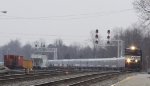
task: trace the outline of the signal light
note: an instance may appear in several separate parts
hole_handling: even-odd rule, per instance
[[[110,39],[110,36],[107,36],[107,39]]]
[[[96,33],[98,33],[98,29],[97,28]]]
[[[95,35],[95,38],[98,38],[98,35]]]
[[[96,39],[95,43],[98,44],[98,41]]]
[[[107,44],[110,44],[110,41],[107,41]]]
[[[110,34],[110,30],[108,30],[107,33]]]

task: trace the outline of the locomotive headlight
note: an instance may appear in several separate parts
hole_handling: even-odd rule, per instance
[[[138,61],[139,60],[135,60],[136,64]]]
[[[127,62],[130,63],[132,61],[129,59],[127,59]]]
[[[135,50],[135,46],[131,46],[131,50]]]

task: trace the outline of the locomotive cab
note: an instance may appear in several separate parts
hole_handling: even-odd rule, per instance
[[[129,48],[126,48],[125,51],[125,66],[127,70],[133,70],[137,71],[141,70],[142,66],[142,53],[141,49],[137,48],[133,46]]]

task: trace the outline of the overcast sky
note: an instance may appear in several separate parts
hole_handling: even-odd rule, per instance
[[[138,17],[137,14],[133,8],[132,2],[135,0],[0,0],[0,11],[6,10],[7,12],[6,14],[0,13],[0,45],[3,45],[7,43],[12,39],[20,39],[20,41],[24,44],[28,42],[32,42],[41,38],[45,39],[46,43],[48,44],[53,43],[55,39],[59,38],[63,39],[64,44],[69,45],[74,42],[84,43],[88,43],[88,41],[87,41],[90,37],[90,31],[94,30],[99,29],[99,33],[103,38],[108,35],[107,34],[107,29],[111,30],[115,28],[116,27],[121,27],[125,28],[138,21]]]

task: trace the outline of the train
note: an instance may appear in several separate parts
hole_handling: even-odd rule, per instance
[[[70,67],[80,69],[78,68],[87,69],[116,69],[128,71],[140,71],[142,68],[142,50],[134,46],[132,46],[128,48],[125,48],[125,53],[124,57],[118,57],[120,58],[113,57],[115,58],[105,58],[89,59],[65,59],[59,60],[61,59],[57,60],[48,60],[48,65],[50,68],[53,67],[57,67],[61,68],[62,67],[66,68]]]
[[[126,48],[125,51],[125,55],[121,57],[117,58],[116,57],[108,58],[104,58],[86,59],[66,59],[48,60],[48,59],[47,55],[41,54],[32,54],[30,60],[26,60],[22,57],[24,56],[14,55],[4,55],[4,66],[5,66],[11,69],[22,68],[27,68],[27,66],[34,69],[44,69],[65,68],[82,69],[109,69],[130,70],[135,70],[140,71],[142,67],[142,50],[133,46],[129,48]]]
[[[31,57],[33,61],[33,69],[51,69],[66,68],[82,69],[123,69],[125,66],[125,59],[124,57],[116,58],[117,57],[109,58],[105,58],[89,59],[64,59],[50,60],[46,59],[48,58],[46,55],[42,54],[32,54]]]
[[[125,51],[125,66],[126,70],[130,70],[139,71],[142,69],[142,50],[134,46],[129,47],[131,48],[126,48]]]
[[[51,68],[55,67],[60,68],[64,67],[65,68],[83,69],[96,69],[98,70],[101,69],[99,70],[104,69],[111,69],[115,70],[116,69],[120,69],[120,70],[124,69],[125,64],[125,60],[124,62],[125,58],[123,57],[117,58],[113,57],[115,58],[105,58],[89,59],[65,59],[59,60],[61,59],[57,60],[48,60],[48,66]]]
[[[4,55],[4,66],[8,67],[10,69],[21,69],[25,68],[24,66],[28,64],[29,67],[30,65],[30,68],[37,69],[44,69],[61,68],[66,68],[83,69],[124,69],[125,63],[125,59],[124,57],[116,58],[117,57],[111,58],[105,58],[89,59],[65,59],[51,60],[47,60],[46,61],[47,57],[46,55],[36,55],[34,54],[30,60],[26,60],[22,57],[24,56],[14,55]],[[29,64],[24,62],[29,61],[31,63]],[[32,64],[31,62],[32,60]]]
[[[24,57],[19,55],[14,55],[6,54],[8,55],[4,55],[4,60],[3,65],[10,69],[21,69],[32,68],[32,60],[28,59],[30,60],[24,59]],[[1,65],[2,65],[2,64],[1,63]]]

